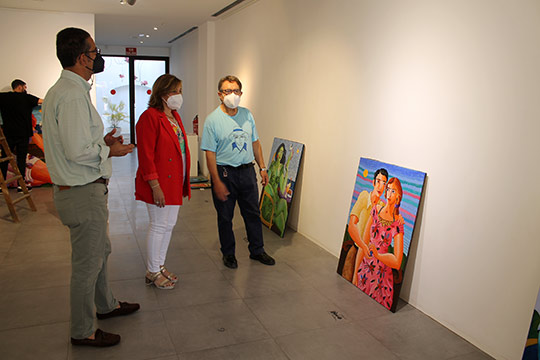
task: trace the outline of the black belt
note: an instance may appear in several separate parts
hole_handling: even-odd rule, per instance
[[[94,183],[98,183],[108,185],[109,180],[101,177],[90,183],[88,184]],[[72,188],[72,186],[57,185],[59,191],[68,190]],[[86,185],[88,185],[87,183]],[[84,186],[83,184],[82,186]]]
[[[224,165],[219,165],[230,169],[241,169],[250,168],[254,166],[254,163],[250,162],[252,163],[243,164],[235,167],[236,166]]]

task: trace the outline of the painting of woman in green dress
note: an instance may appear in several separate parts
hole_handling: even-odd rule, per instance
[[[291,203],[299,165],[303,150],[303,144],[296,143],[291,141],[275,138],[272,150],[271,161],[268,170],[269,181],[263,190],[260,203],[261,221],[267,226],[283,238],[289,211],[290,203]]]

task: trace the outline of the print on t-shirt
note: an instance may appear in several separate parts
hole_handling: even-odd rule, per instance
[[[247,143],[250,138],[250,136],[247,132],[240,128],[235,128],[231,133],[229,136],[232,142],[232,150],[238,150],[239,152],[246,151],[247,151]]]

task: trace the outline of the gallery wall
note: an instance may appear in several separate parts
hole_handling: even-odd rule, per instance
[[[46,95],[47,90],[54,84],[59,77],[62,68],[56,56],[56,34],[64,28],[72,26],[82,28],[94,36],[94,14],[88,14],[22,10],[0,8],[0,33],[5,34],[2,38],[2,52],[0,76],[0,91],[11,91],[10,83],[18,77],[26,82],[30,93],[42,98]]]
[[[361,0],[258,0],[245,9],[206,25],[197,45],[208,75],[199,81],[199,93],[225,74],[236,74],[244,83],[243,105],[252,109],[267,159],[274,136],[305,143],[306,147],[290,225],[338,257],[360,156],[367,157],[426,172],[428,176],[415,242],[412,247],[402,297],[419,309],[498,359],[520,359],[540,281],[540,243],[536,229],[540,189],[537,185],[540,172],[536,155],[540,153],[537,138],[540,128],[540,82],[540,2],[529,0],[490,0],[456,1],[410,0],[391,2]],[[195,51],[191,42],[177,52]]]
[[[198,103],[197,99],[198,93],[198,43],[197,30],[190,34],[192,35],[183,37],[174,42],[171,48],[171,59],[175,60],[170,62],[170,73],[176,76],[182,80],[182,86],[184,103],[180,111],[180,115],[187,133],[193,133],[193,119],[198,113]]]

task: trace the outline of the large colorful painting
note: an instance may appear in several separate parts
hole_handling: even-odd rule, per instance
[[[540,290],[539,292],[533,313],[528,335],[526,341],[525,348],[522,360],[540,360],[540,350],[539,346],[540,334]]]
[[[304,145],[293,141],[278,138],[274,138],[268,169],[269,182],[263,189],[260,202],[260,213],[262,223],[275,232],[281,237],[283,237],[295,188],[297,176],[303,153]]]
[[[389,310],[395,312],[403,279],[404,272],[412,239],[426,174],[421,172],[361,157],[357,174],[340,256],[337,272]]]

